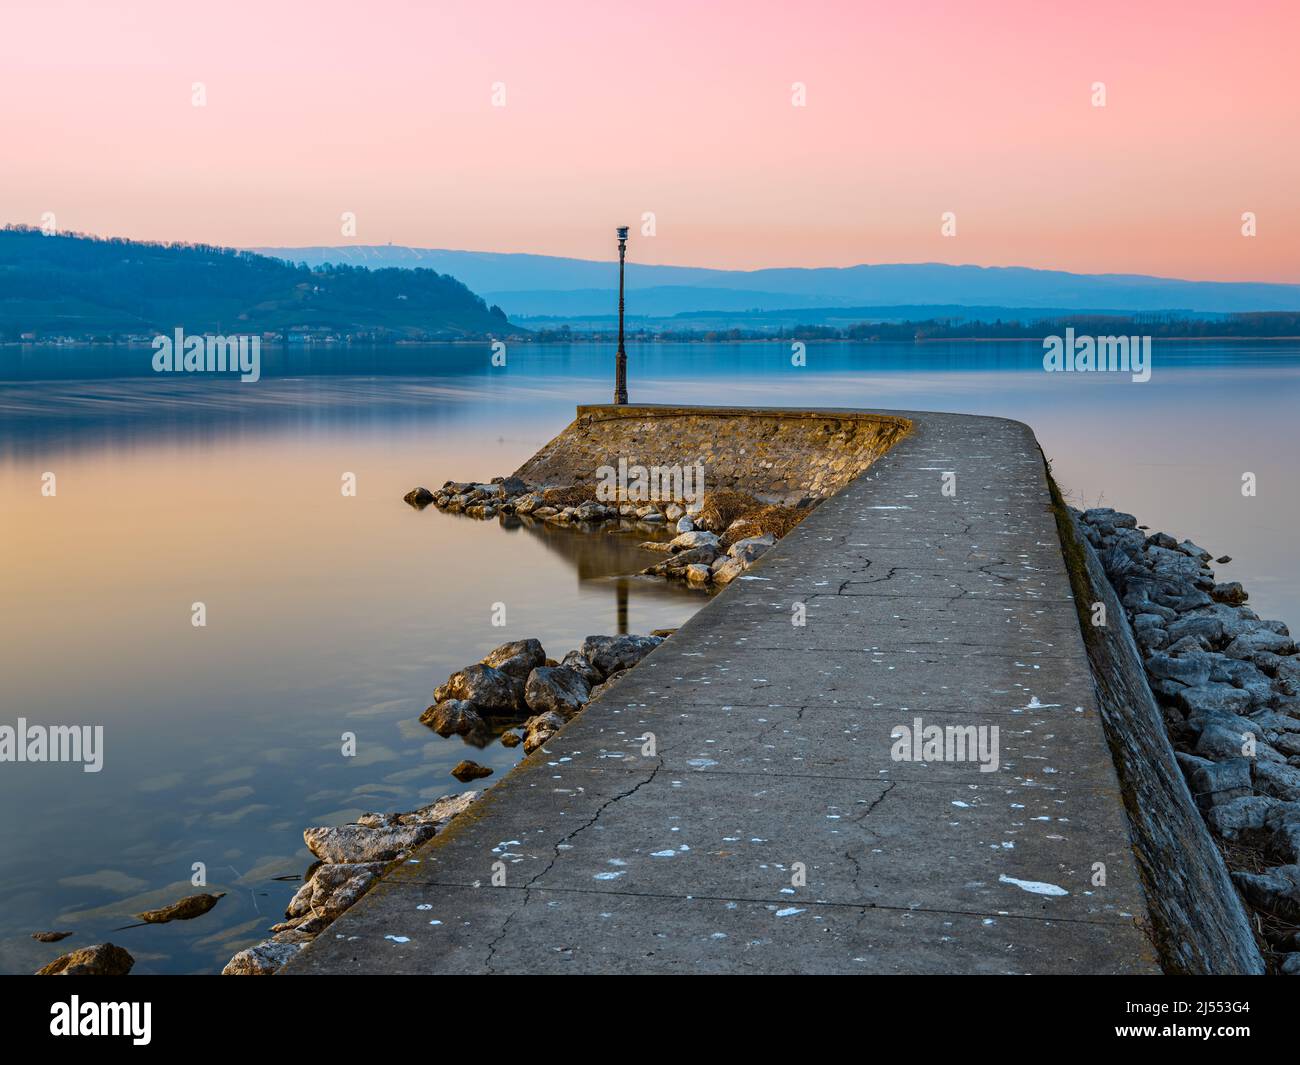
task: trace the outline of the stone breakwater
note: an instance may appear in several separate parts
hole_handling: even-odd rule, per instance
[[[1073,513],[1123,607],[1178,763],[1195,801],[1251,914],[1256,936],[1275,972],[1300,975],[1300,654],[1284,622],[1262,619],[1246,605],[1248,594],[1240,583],[1216,581],[1211,553],[1193,542],[1139,529],[1136,517],[1104,507]]]
[[[526,754],[542,746],[589,703],[613,686],[665,638],[659,635],[587,636],[581,648],[568,652],[560,662],[548,658],[539,640],[529,638],[501,645],[478,662],[458,670],[434,691],[434,700],[419,720],[444,738],[455,735],[479,748],[498,737],[505,747],[523,746]],[[350,825],[306,828],[303,842],[318,860],[307,872],[303,884],[288,905],[284,921],[271,927],[271,937],[232,956],[222,975],[272,975],[374,887],[386,870],[411,860],[411,852],[441,832],[480,796],[478,791],[443,796],[427,806],[406,813],[367,813]]]
[[[498,477],[487,483],[447,481],[437,493],[420,486],[406,494],[405,501],[418,510],[428,506],[482,520],[527,522],[535,520],[588,532],[612,524],[623,531],[639,528],[649,535],[667,531],[673,538],[642,542],[641,548],[666,554],[666,559],[640,570],[641,575],[667,577],[698,585],[724,586],[748,569],[766,550],[810,513],[816,501],[793,507],[764,503],[748,494],[731,491],[710,492],[697,502],[687,500],[640,504],[629,502],[605,504],[591,497],[591,488],[579,485],[544,488],[529,485],[514,477]]]
[[[497,723],[503,745],[511,747],[522,744],[526,755],[540,747],[591,702],[616,685],[629,670],[663,641],[663,635],[621,635],[617,636],[588,636],[579,649],[569,651],[560,661],[548,658],[540,642],[531,638],[507,643],[493,650],[479,662],[460,669],[434,691],[434,700],[419,720],[445,738],[457,734],[474,746],[484,746],[494,734],[493,723]]]
[[[439,832],[478,797],[478,792],[470,791],[441,797],[433,803],[408,813],[365,813],[355,823],[341,826],[307,828],[303,834],[307,847],[318,860],[306,873],[304,882],[287,907],[284,921],[272,926],[270,938],[236,953],[222,970],[222,975],[271,975],[331,925],[333,921],[368,892],[386,870],[407,860],[413,850]]]

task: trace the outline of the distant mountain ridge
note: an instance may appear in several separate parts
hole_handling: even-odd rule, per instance
[[[427,269],[366,269],[348,265],[304,267],[245,251],[202,245],[148,243],[68,234],[47,235],[26,227],[0,228],[0,339],[146,336],[182,328],[191,333],[263,333],[373,337],[377,339],[482,337],[509,328],[500,309],[490,307],[458,280]]]
[[[1219,313],[1300,310],[1300,285],[1257,282],[1205,282],[1127,274],[1081,274],[1052,270],[929,263],[810,268],[770,268],[748,271],[628,263],[629,311],[664,316],[697,311],[781,310],[799,307],[857,307],[913,305],[1008,306],[1028,308],[1111,308],[1126,312],[1182,310]],[[340,247],[260,248],[259,253],[314,265],[329,263],[391,267],[427,267],[453,275],[513,316],[608,314],[617,281],[616,263],[521,253],[490,253],[384,245]]]

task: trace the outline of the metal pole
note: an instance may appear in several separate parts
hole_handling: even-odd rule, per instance
[[[614,403],[619,406],[628,404],[627,381],[627,359],[624,340],[624,274],[625,252],[628,227],[618,227],[619,255],[619,293],[618,316],[618,338],[616,360],[616,377]]]

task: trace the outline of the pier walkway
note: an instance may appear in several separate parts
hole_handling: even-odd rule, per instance
[[[1053,517],[1042,457],[1029,427],[1002,419],[886,411],[913,419],[914,431],[798,527],[599,700],[357,904],[287,966],[285,973],[1139,973],[1160,971],[1141,926],[1146,908]],[[976,746],[963,761],[932,760],[897,732],[920,727],[997,729],[997,770],[983,773]],[[945,474],[955,474],[955,494],[944,495]]]

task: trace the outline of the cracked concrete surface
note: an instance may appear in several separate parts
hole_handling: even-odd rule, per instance
[[[1146,908],[1050,508],[1042,462],[1031,430],[1017,422],[952,415],[887,412],[912,418],[915,431],[815,513],[600,699],[336,922],[284,970],[299,973],[645,972],[1116,973],[1160,971],[1142,927]],[[898,761],[892,732],[918,718],[928,725],[998,727],[998,769],[982,773],[978,761]],[[942,474],[956,473],[956,496],[942,495]],[[806,624],[791,624],[798,603]]]

